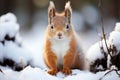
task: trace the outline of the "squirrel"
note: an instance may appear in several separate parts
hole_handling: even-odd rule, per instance
[[[72,10],[71,6],[69,1],[66,3],[64,12],[60,13],[58,13],[56,12],[54,3],[51,0],[49,5],[48,12],[48,25],[46,29],[45,43],[44,46],[44,60],[46,64],[50,70],[48,70],[48,73],[52,75],[56,75],[57,72],[60,71],[65,74],[67,75],[72,73],[71,69],[79,69],[83,70],[84,68],[84,54],[82,53],[81,46],[80,46],[78,37],[73,27],[72,26],[71,20]]]

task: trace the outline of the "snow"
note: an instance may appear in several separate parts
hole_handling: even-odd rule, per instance
[[[33,66],[40,67],[45,70],[47,70],[48,69],[44,62],[43,55],[43,47],[44,43],[45,29],[43,29],[41,28],[43,31],[40,31],[40,28],[38,29],[37,27],[35,30],[34,28],[31,32],[30,30],[30,33],[25,33],[28,35],[23,34],[24,41],[25,45],[29,45],[29,47],[28,47],[34,54],[33,56],[32,54],[33,62],[31,63]],[[34,25],[37,26],[39,25]],[[33,40],[34,38],[34,42]]]
[[[110,33],[109,40],[110,43],[115,45],[118,51],[120,51],[120,39],[119,35],[120,37],[120,32],[115,30],[116,31],[113,31]]]
[[[14,14],[10,13],[9,13],[7,14],[6,14],[0,17],[0,41],[3,41],[5,36],[5,35],[9,35],[11,38],[15,36],[17,33],[19,29],[19,25],[16,21],[16,16]]]
[[[117,22],[115,27],[115,31],[119,31],[120,33],[120,23],[118,22]]]
[[[3,49],[3,45],[4,44],[0,43],[0,61],[3,61],[4,54]]]
[[[8,22],[4,22],[6,23],[0,23],[0,31],[2,38],[0,38],[0,40],[3,40],[4,37],[7,33],[10,37],[14,37],[17,33],[19,29],[19,25],[16,23]]]
[[[113,64],[110,68],[110,70],[117,69],[115,70],[119,69],[114,65]]]
[[[39,68],[34,68],[28,67],[26,68],[22,71],[22,72],[20,76],[20,80],[46,80],[44,79],[49,80],[58,80],[60,79],[54,76],[52,76],[43,71]]]
[[[103,77],[106,72],[107,72],[109,71],[99,72],[95,74],[92,73],[87,71],[73,70],[72,71],[73,73],[77,73],[75,74],[74,74],[66,76],[60,72],[56,75],[58,76],[54,76],[47,74],[48,73],[44,71],[39,68],[33,68],[29,66],[27,67],[23,70],[21,72],[17,72],[9,69],[4,70],[4,74],[2,73],[0,73],[0,79],[3,80],[81,80],[79,79],[86,80],[98,80],[102,77],[104,78],[101,80],[119,80],[119,77],[118,76],[114,71],[109,74],[108,74],[104,77]],[[16,76],[13,76],[14,75]],[[62,77],[63,76],[65,77]]]
[[[17,22],[17,18],[16,17],[13,13],[8,13],[4,15],[3,14],[0,18],[0,21],[1,23],[6,22],[11,22],[16,23]]]
[[[107,57],[107,68],[110,68],[112,63],[111,62],[111,58],[107,51],[107,50],[104,40],[101,41],[103,42],[100,41],[92,45],[87,52],[86,56],[87,62],[86,60],[87,65],[86,63],[86,68],[90,69],[89,68],[91,64],[92,65],[97,59],[101,60],[100,59],[104,58],[104,54],[100,51],[100,47],[103,46],[104,50],[105,53],[108,54]],[[111,45],[116,47],[117,51],[116,56],[120,51],[120,39],[119,35],[120,37],[120,32],[118,30],[119,23],[117,23],[115,27],[115,30],[111,32],[107,41],[106,40],[108,48],[110,48]],[[109,53],[113,55],[111,52]]]
[[[6,67],[0,66],[0,69],[2,69],[3,73],[0,72],[0,80],[98,80],[108,71],[98,72],[95,74],[88,71],[81,70],[75,69],[72,70],[72,74],[70,75],[64,75],[63,73],[59,72],[58,72],[56,76],[49,75],[47,72],[47,68],[43,60],[42,47],[44,39],[45,29],[43,28],[42,30],[44,31],[39,31],[40,27],[39,29],[37,28],[32,31],[31,30],[31,34],[27,33],[30,35],[25,35],[23,39],[20,37],[19,30],[19,25],[17,22],[17,20],[14,14],[10,13],[5,15],[0,17],[0,41],[4,41],[6,42],[3,44],[0,42],[0,61],[2,61],[4,57],[5,58],[9,58],[13,60],[17,63],[20,64],[27,65],[28,61],[34,67],[28,66],[21,71],[14,71],[10,68],[7,65]],[[104,56],[100,51],[101,41],[100,41],[91,46],[86,55],[87,58],[90,62],[91,63],[95,61],[98,57],[100,59],[104,57]],[[109,38],[107,42],[112,41],[117,47],[118,45],[118,49],[120,49],[119,46],[119,32],[115,30],[111,33]],[[103,80],[118,80],[120,79],[117,74],[114,71],[104,77]],[[4,38],[7,33],[10,37],[15,37],[15,41],[10,41],[4,40]],[[105,52],[107,52],[104,42],[105,41],[102,41]],[[34,39],[34,43],[33,40],[30,39]],[[101,66],[98,67],[101,68]],[[38,26],[37,24],[36,26]],[[45,26],[44,24],[43,26]],[[26,36],[27,38],[25,38]],[[24,39],[24,41],[22,40]],[[38,37],[39,36],[41,37]]]
[[[107,57],[107,67],[110,68],[111,62],[111,58],[109,54]]]
[[[99,72],[95,75],[97,75],[97,77],[99,77],[100,80],[102,77],[102,80],[119,80],[120,79],[116,73],[115,71],[114,73],[114,71],[110,73],[105,76],[103,75],[109,71],[110,70],[107,70],[103,72]],[[99,79],[95,79],[97,80]],[[104,76],[104,77],[103,78],[103,76]]]
[[[12,42],[13,41],[5,41],[4,50],[4,57],[7,58],[14,60],[16,63],[21,63],[21,62],[25,65],[27,65],[27,62],[32,60],[32,55],[30,51],[24,47],[20,47]]]
[[[102,43],[103,44],[103,48],[105,52],[107,52],[107,49],[105,45],[105,41],[103,39],[102,42],[100,41],[94,44],[88,50],[86,55],[86,58],[90,62],[90,64],[93,63],[95,60],[97,60],[97,59],[102,59],[104,57],[104,54],[102,54],[100,48]],[[107,42],[108,42],[108,41]],[[107,43],[108,44],[108,43]]]
[[[4,41],[4,44],[3,44],[0,42],[0,58],[1,62],[4,58],[10,59],[17,63],[21,64],[22,63],[25,67],[28,63],[29,62],[33,63],[32,62],[32,53],[30,49],[28,48],[27,47],[23,42],[19,34],[19,23],[18,25],[16,17],[15,15],[11,13],[8,13],[0,17],[0,41],[2,41]],[[11,38],[15,38],[15,41],[10,40],[6,40],[5,37],[7,35]]]

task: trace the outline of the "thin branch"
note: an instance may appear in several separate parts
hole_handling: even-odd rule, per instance
[[[2,72],[1,68],[0,71],[1,72]]]
[[[0,72],[4,74],[4,73],[0,68]]]
[[[113,71],[115,71],[118,76],[120,77],[120,74],[117,69],[113,69],[109,71],[104,74],[105,75],[98,80],[101,80],[108,74]]]
[[[102,29],[102,38],[104,39],[107,50],[109,55],[112,57],[109,50],[106,39],[106,35],[105,34],[103,22],[102,11],[101,4],[102,0],[99,0],[98,5],[99,10],[100,14],[100,21]]]

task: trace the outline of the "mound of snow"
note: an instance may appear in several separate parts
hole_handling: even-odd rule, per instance
[[[116,31],[112,31],[110,34],[109,39],[110,44],[112,44],[116,47],[119,52],[120,50],[120,32]]]
[[[100,41],[91,46],[88,50],[86,55],[86,58],[90,63],[93,63],[95,60],[97,60],[97,59],[102,59],[104,57],[104,54],[103,53],[101,53],[100,47],[103,46],[104,51],[107,52],[107,49],[105,44],[105,41],[103,39],[102,42]],[[107,43],[107,44],[109,44]],[[107,41],[108,42],[108,41]],[[102,45],[101,45],[102,44]]]
[[[112,45],[112,44],[116,47],[117,51],[119,51],[120,53],[120,23],[116,23],[115,30],[110,33],[109,40],[110,44]]]
[[[106,70],[107,68],[107,62],[106,57],[107,59],[106,55],[108,54],[107,51],[108,53],[107,48],[105,44],[105,41],[103,40],[101,41],[100,41],[91,46],[88,50],[86,56],[85,55],[86,61],[85,68],[90,71],[95,72],[101,71],[102,70]],[[108,46],[109,46],[108,43],[110,42],[106,41]]]
[[[116,23],[115,30],[115,31],[119,31],[120,33],[120,23]]]
[[[16,35],[19,29],[19,24],[10,22],[6,22],[8,23],[0,23],[0,41],[4,40],[4,37],[7,35],[12,38]]]
[[[73,70],[71,71],[76,74],[68,75],[65,76],[64,74],[60,73],[63,75],[64,75],[64,77],[61,77],[61,75],[55,76],[54,76],[47,74],[48,73],[44,71],[39,68],[33,68],[29,66],[27,67],[23,70],[20,72],[16,72],[10,69],[4,69],[4,70],[2,69],[4,73],[5,74],[0,73],[0,79],[3,80],[100,80],[101,77],[102,79],[102,77],[104,78],[102,80],[118,80],[120,79],[116,73],[114,71],[110,73],[104,77],[102,76],[104,76],[105,73],[109,71],[107,71],[99,72],[95,74],[92,73],[87,71]]]
[[[7,35],[11,38],[12,38],[18,33],[19,29],[19,25],[16,21],[16,16],[14,14],[10,13],[7,14],[0,17],[0,41],[3,41],[6,35]]]
[[[4,57],[7,58],[11,59],[17,63],[21,63],[22,61],[22,64],[27,65],[27,63],[31,61],[32,59],[32,55],[30,51],[31,50],[29,50],[25,47],[24,46],[20,47],[18,45],[11,41],[5,41],[4,50]]]
[[[19,27],[20,27],[18,23],[17,24],[17,19],[15,15],[11,13],[8,13],[0,17],[0,63],[1,61],[4,65],[4,59],[6,59],[11,60],[15,62],[14,64],[20,65],[19,64],[22,66],[23,65],[25,66],[31,63],[32,63],[32,57],[33,59],[32,51],[26,46],[22,40],[22,39],[19,34]],[[12,66],[13,67],[16,65]]]
[[[6,14],[1,16],[0,19],[0,23],[9,22],[11,22],[16,23],[17,21],[17,20],[16,16],[12,13],[8,13]]]
[[[21,73],[20,78],[19,76],[20,79],[18,80],[60,80],[60,79],[54,76],[52,76],[43,71],[39,68],[32,68],[29,66],[25,68]]]

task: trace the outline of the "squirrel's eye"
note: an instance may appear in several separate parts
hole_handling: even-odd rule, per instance
[[[69,25],[66,25],[66,29],[69,29]]]
[[[54,28],[52,24],[51,27],[52,30]]]

